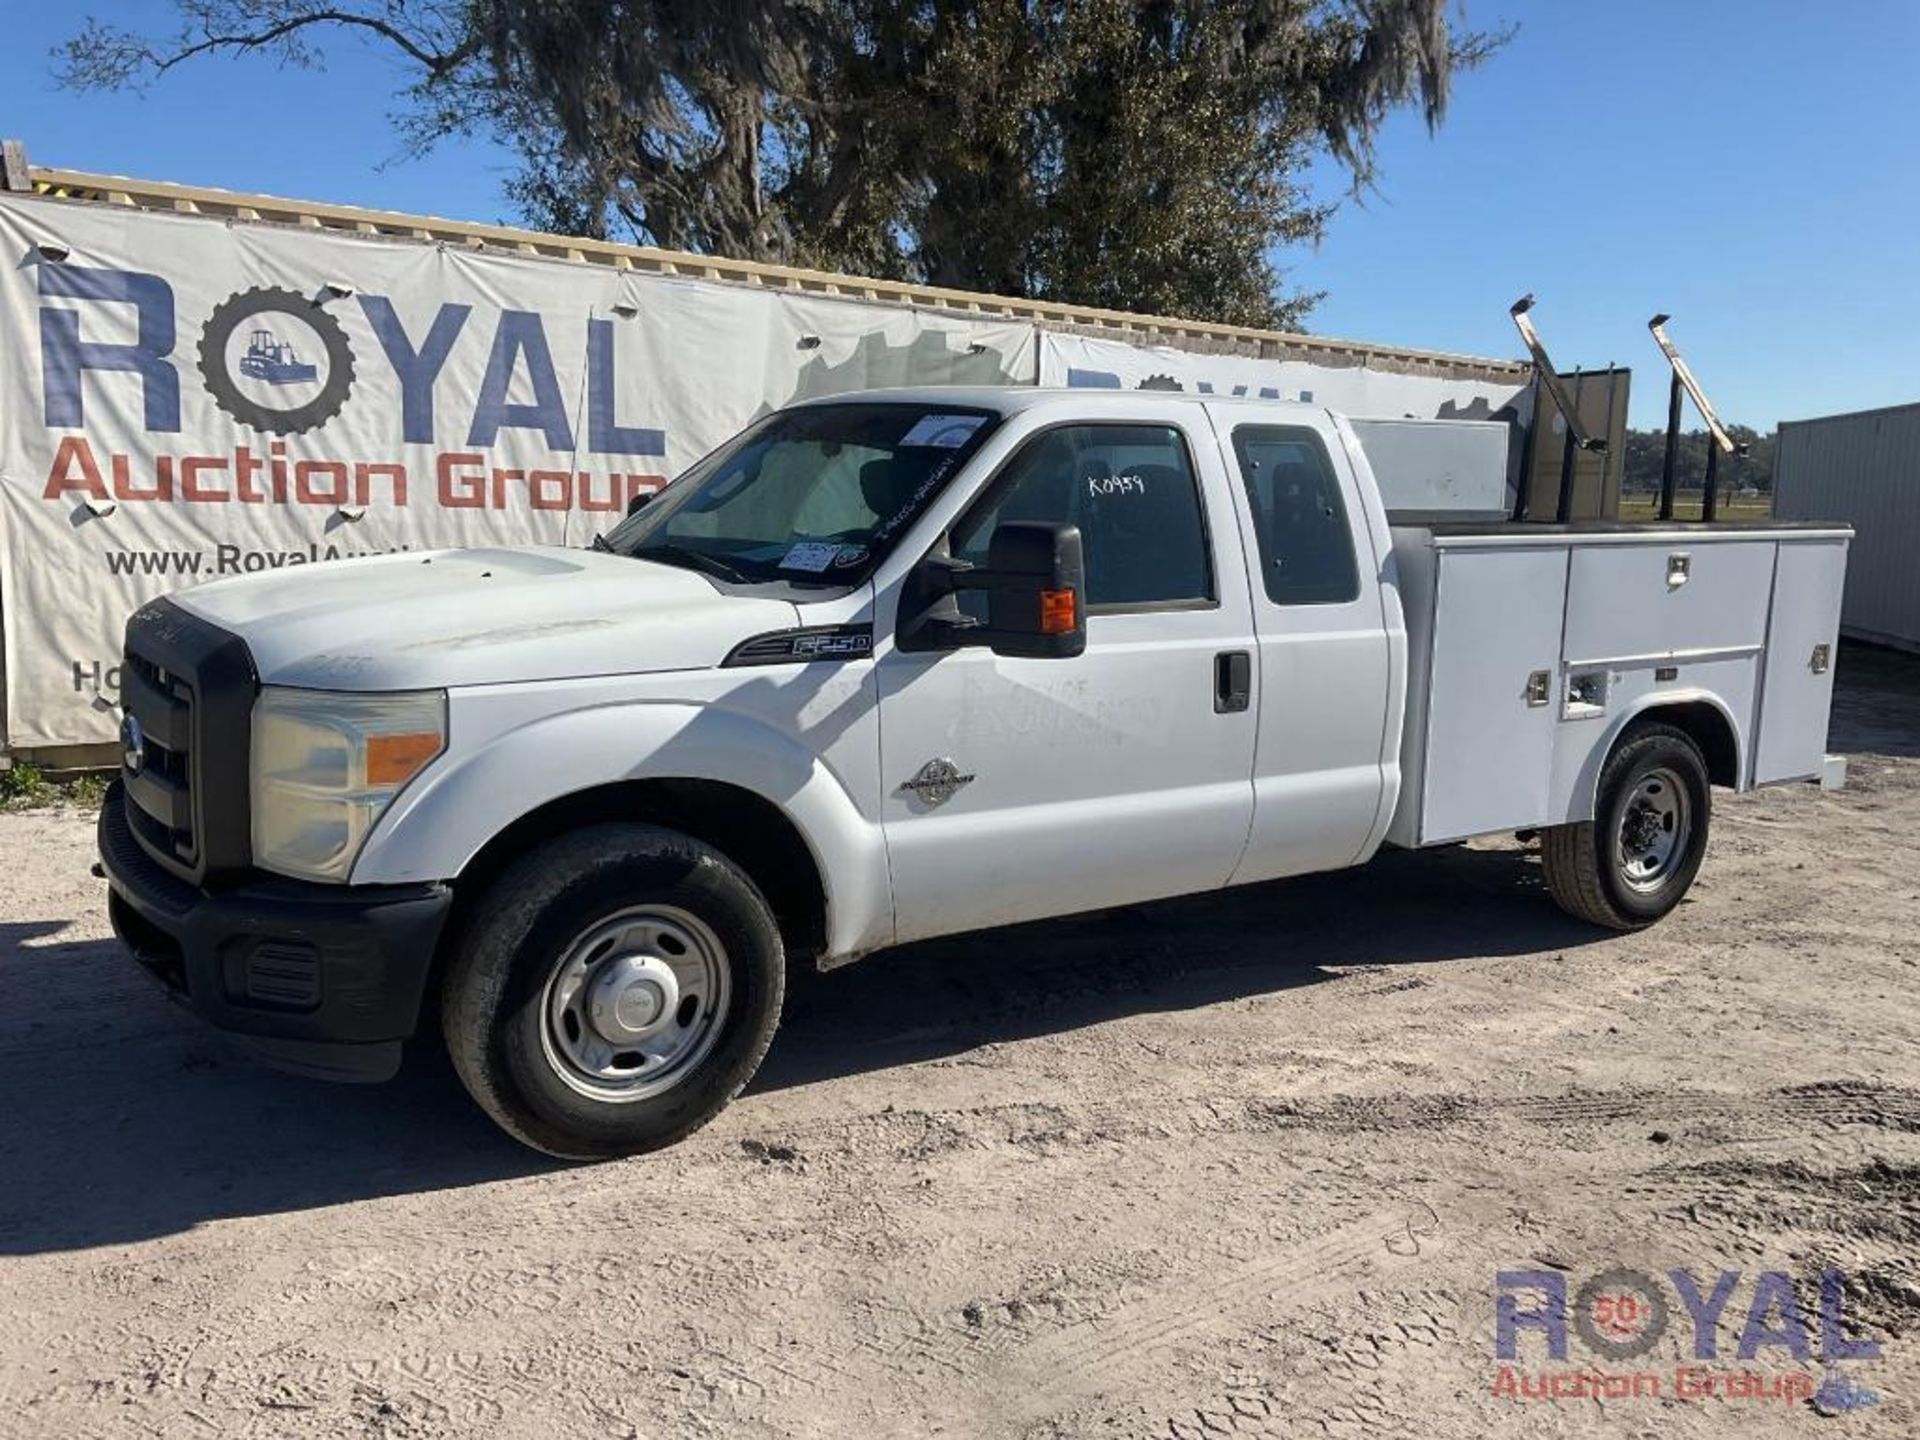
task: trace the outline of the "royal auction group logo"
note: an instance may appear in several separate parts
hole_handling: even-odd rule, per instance
[[[1879,1359],[1879,1342],[1859,1337],[1846,1315],[1847,1276],[1828,1268],[1804,1287],[1785,1271],[1716,1270],[1703,1279],[1688,1269],[1671,1269],[1661,1277],[1633,1268],[1613,1265],[1574,1285],[1567,1274],[1547,1269],[1503,1270],[1495,1276],[1496,1366],[1492,1393],[1518,1402],[1643,1399],[1808,1403],[1830,1413],[1878,1404],[1879,1396],[1843,1363]]]
[[[439,508],[624,513],[635,497],[663,486],[666,429],[622,413],[640,407],[620,376],[619,322],[610,316],[489,307],[452,299],[401,310],[392,298],[331,281],[308,293],[269,284],[246,287],[212,305],[191,348],[192,318],[180,314],[172,283],[155,273],[62,263],[37,265],[43,423],[53,443],[40,495],[48,502],[79,506],[77,524],[122,505],[261,506],[400,511],[423,500]],[[234,424],[209,427],[182,398],[193,379]],[[569,328],[559,354],[579,354],[583,370],[563,377],[549,323]]]

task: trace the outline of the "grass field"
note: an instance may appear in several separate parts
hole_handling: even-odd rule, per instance
[[[1771,512],[1771,496],[1728,496],[1723,494],[1720,499],[1718,519],[1732,521],[1769,519]],[[1645,520],[1654,518],[1658,505],[1658,495],[1651,493],[1632,493],[1621,496],[1619,516],[1624,520]],[[1701,490],[1682,490],[1676,494],[1675,517],[1684,520],[1699,519],[1702,499]]]

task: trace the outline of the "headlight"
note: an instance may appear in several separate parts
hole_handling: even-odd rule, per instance
[[[344,882],[369,832],[392,799],[445,748],[447,728],[445,692],[345,693],[264,686],[254,707],[252,725],[251,824],[253,860],[260,867],[300,878]]]

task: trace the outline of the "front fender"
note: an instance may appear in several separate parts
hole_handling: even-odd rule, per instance
[[[608,784],[637,779],[695,779],[721,782],[748,790],[779,808],[795,825],[814,855],[826,894],[828,954],[850,955],[891,943],[894,926],[883,836],[821,759],[786,733],[750,715],[708,704],[630,699],[528,717],[516,713],[526,698],[495,693],[455,697],[449,725],[453,748],[399,796],[375,827],[352,872],[352,884],[455,879],[485,844],[513,822],[553,800]]]

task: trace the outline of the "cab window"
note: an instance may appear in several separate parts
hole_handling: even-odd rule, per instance
[[[1279,605],[1339,604],[1352,601],[1359,595],[1359,576],[1351,531],[1339,483],[1319,434],[1309,428],[1281,426],[1241,426],[1233,432],[1234,449],[1251,506],[1265,589],[1270,600]]]
[[[982,501],[954,528],[951,551],[957,558],[984,565],[993,528],[1006,521],[1041,521],[1080,527],[1086,566],[1086,601],[1089,611],[1119,611],[1212,603],[1214,587],[1201,502],[1187,446],[1180,431],[1168,426],[1085,424],[1053,428],[1030,439],[1007,464]],[[980,592],[961,592],[962,610],[984,619],[986,598]]]

